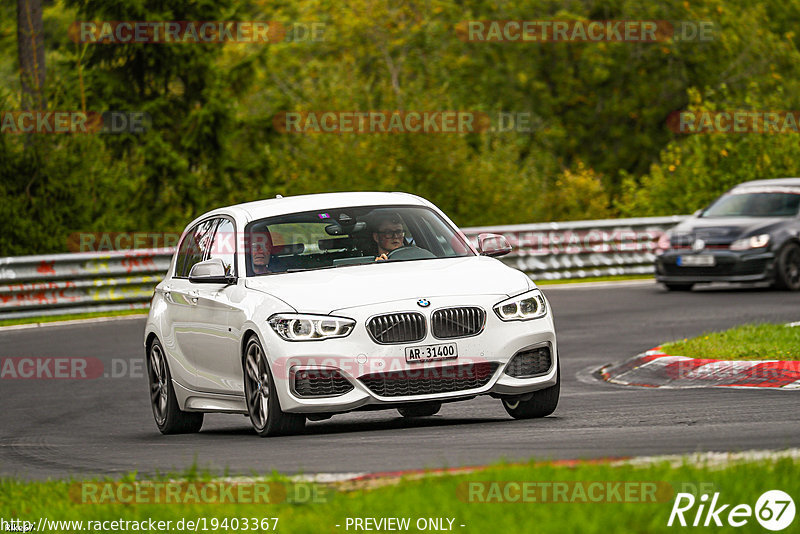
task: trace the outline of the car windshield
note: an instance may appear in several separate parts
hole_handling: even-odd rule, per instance
[[[253,276],[340,267],[363,264],[470,256],[474,255],[464,236],[431,209],[413,206],[360,206],[303,212],[258,220],[248,224],[245,230],[246,242],[245,246],[247,275]]]
[[[800,188],[786,188],[786,190],[767,189],[734,191],[722,196],[703,212],[701,217],[706,218],[733,217],[791,217],[797,215],[800,208]]]

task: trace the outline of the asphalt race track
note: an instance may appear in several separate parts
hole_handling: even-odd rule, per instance
[[[609,362],[622,360],[665,341],[755,321],[787,322],[800,320],[800,295],[763,289],[715,288],[687,293],[667,293],[652,282],[598,287],[544,286],[555,313],[563,371],[561,403],[553,416],[541,420],[513,421],[497,400],[484,396],[464,403],[446,404],[438,416],[417,421],[404,420],[394,411],[354,413],[308,424],[304,435],[261,439],[251,430],[248,418],[235,415],[209,415],[200,435],[161,436],[153,421],[144,374],[115,369],[124,376],[81,380],[0,380],[0,474],[37,478],[182,470],[193,463],[218,473],[247,474],[280,471],[289,473],[368,472],[483,464],[497,460],[607,457],[702,451],[777,449],[800,446],[800,391],[703,389],[661,390],[616,386],[589,379],[589,371]],[[143,318],[100,323],[27,329],[0,332],[0,357],[43,356],[79,356],[121,361],[143,360]]]

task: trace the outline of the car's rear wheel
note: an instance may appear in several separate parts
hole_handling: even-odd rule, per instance
[[[198,432],[203,425],[204,414],[199,412],[187,412],[180,410],[172,382],[168,364],[160,340],[154,339],[149,346],[147,362],[147,368],[150,390],[150,398],[155,421],[162,434],[177,434]]]
[[[776,277],[775,284],[777,288],[793,291],[800,290],[800,247],[796,244],[792,243],[785,246],[780,250],[776,263]]]
[[[426,417],[434,415],[440,411],[442,403],[434,402],[432,403],[422,403],[410,405],[398,408],[398,411],[404,418]]]
[[[245,349],[244,368],[244,376],[246,403],[251,421],[256,432],[262,437],[293,434],[299,432],[304,428],[306,420],[305,415],[284,413],[281,409],[269,363],[260,342],[257,337],[253,336],[248,341]]]
[[[556,375],[557,379],[554,385],[544,389],[534,392],[530,398],[522,401],[519,397],[514,397],[504,398],[502,402],[505,409],[509,415],[516,419],[524,419],[539,418],[547,416],[554,412],[558,404],[560,393],[560,362],[559,362]]]
[[[693,283],[663,283],[667,290],[672,291],[691,291],[694,285]]]

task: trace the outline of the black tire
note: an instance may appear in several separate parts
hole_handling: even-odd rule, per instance
[[[783,247],[778,254],[775,266],[775,286],[780,289],[792,291],[800,290],[800,246],[794,243],[790,243]]]
[[[154,339],[149,346],[146,362],[149,386],[151,406],[156,424],[161,433],[166,435],[173,434],[196,433],[202,428],[204,414],[200,412],[185,412],[180,409],[176,397],[167,360],[159,339]]]
[[[434,415],[440,411],[441,407],[441,403],[435,402],[430,403],[422,403],[410,405],[398,408],[400,415],[406,418],[426,417]]]
[[[252,336],[246,344],[243,362],[243,368],[246,400],[249,416],[254,429],[262,437],[294,434],[303,430],[306,420],[305,415],[284,413],[281,409],[273,378],[267,358],[262,346],[257,336]]]
[[[503,405],[508,414],[515,419],[524,419],[541,418],[552,414],[555,410],[559,401],[560,391],[560,362],[559,360],[557,371],[557,379],[556,384],[547,388],[534,392],[532,397],[524,401],[514,397],[502,399]]]
[[[667,290],[672,291],[691,291],[694,285],[693,283],[663,283]]]

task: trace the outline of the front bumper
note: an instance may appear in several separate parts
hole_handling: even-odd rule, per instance
[[[366,318],[386,312],[385,305],[337,311],[336,315],[354,318],[358,323],[349,337],[315,342],[286,342],[275,336],[268,340],[273,375],[282,410],[291,413],[335,413],[351,411],[366,406],[387,408],[416,402],[449,401],[486,394],[501,395],[522,395],[554,385],[557,380],[558,350],[551,313],[537,320],[504,322],[495,315],[491,307],[506,297],[502,295],[487,296],[480,302],[465,302],[455,298],[439,304],[443,306],[478,305],[486,310],[486,325],[481,333],[471,337],[443,340],[434,338],[428,331],[426,338],[416,343],[379,345],[371,339],[365,326]],[[478,370],[479,380],[465,380],[462,387],[443,392],[428,393],[416,383],[410,385],[415,394],[380,395],[367,378],[376,374],[399,373],[413,377],[406,379],[449,380],[449,389],[459,373],[446,369],[455,366],[469,366]],[[316,370],[336,371],[353,386],[346,394],[322,397],[300,397],[291,385],[297,370]],[[545,373],[529,378],[515,378],[503,372],[514,355],[529,348],[549,346],[551,366]],[[429,362],[405,362],[405,348],[456,342],[459,358]],[[413,310],[423,313],[429,322],[431,311],[416,307],[416,301],[393,303],[393,310]]]
[[[707,250],[696,253],[689,250],[673,249],[667,251],[656,259],[655,263],[656,271],[656,281],[664,283],[697,283],[721,281],[726,282],[749,282],[770,281],[774,279],[774,267],[775,255],[770,251],[761,250],[755,251]],[[699,267],[678,265],[678,258],[682,256],[693,256],[698,255],[710,255],[714,257],[715,265]]]

